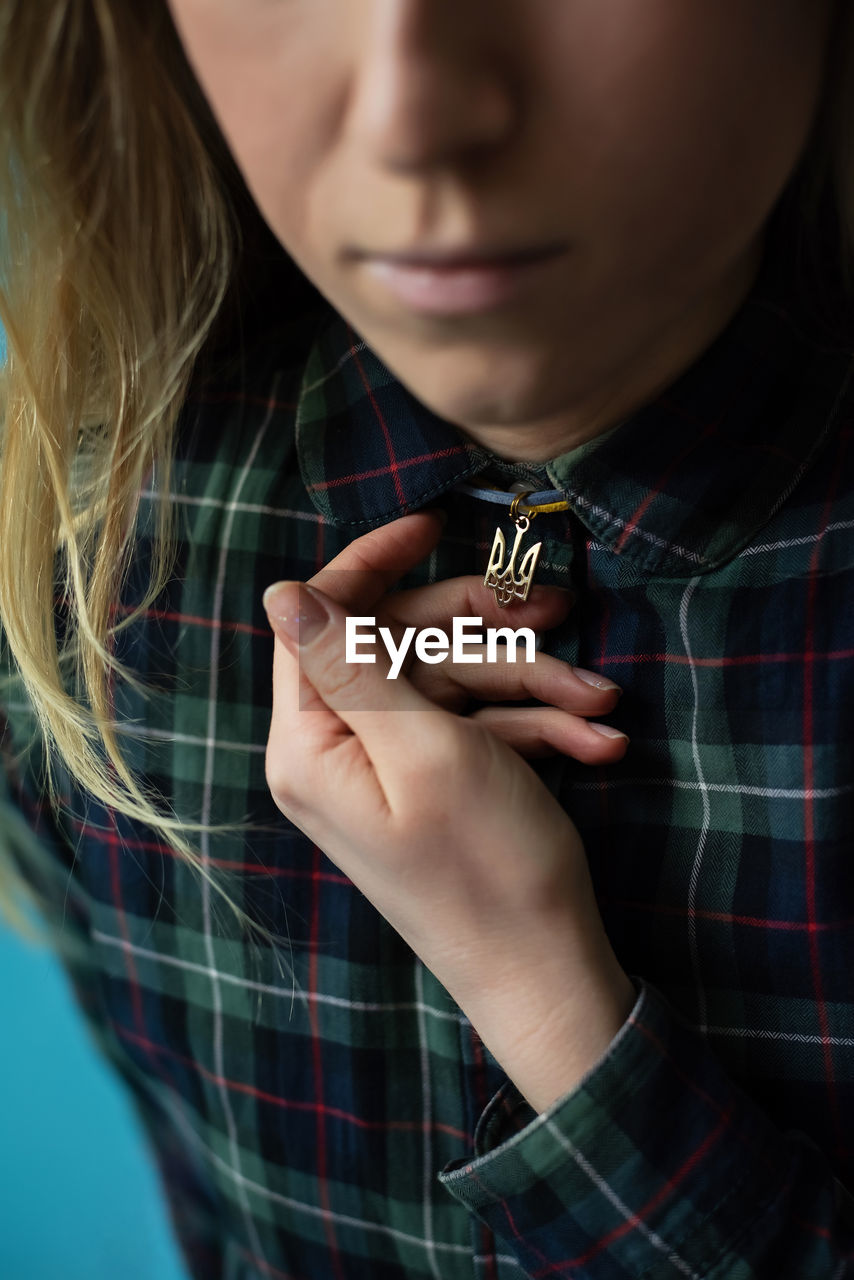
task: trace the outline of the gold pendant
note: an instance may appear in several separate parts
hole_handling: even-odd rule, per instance
[[[496,529],[483,585],[493,590],[499,607],[505,607],[515,600],[524,602],[528,597],[542,544],[538,542],[526,551],[517,570],[516,561],[522,539],[530,525],[530,516],[517,514],[518,505],[525,494],[520,494],[513,500],[510,510],[510,517],[516,527],[515,537],[509,560],[505,567],[506,539],[500,527]]]

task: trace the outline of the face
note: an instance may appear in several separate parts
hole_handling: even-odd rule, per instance
[[[401,0],[169,0],[187,54],[262,213],[299,266],[410,390],[432,409],[506,456],[544,458],[607,427],[680,371],[719,331],[751,285],[761,252],[761,231],[803,148],[821,90],[830,3],[821,0]],[[425,254],[433,256],[432,270],[389,258]]]

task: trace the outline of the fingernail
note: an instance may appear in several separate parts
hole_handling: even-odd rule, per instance
[[[328,623],[330,618],[319,597],[305,584],[294,582],[279,582],[268,587],[263,596],[263,605],[274,628],[280,635],[300,647],[306,646]]]
[[[573,670],[575,675],[585,683],[602,691],[615,691],[622,692],[620,686],[608,679],[598,674],[574,666]]]
[[[618,729],[612,726],[596,722],[588,722],[590,727],[602,736],[609,738],[616,738],[621,737],[628,740],[628,735],[624,734]]]

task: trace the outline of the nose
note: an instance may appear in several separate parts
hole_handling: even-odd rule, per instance
[[[382,167],[403,174],[478,158],[506,142],[516,126],[519,108],[510,67],[506,31],[500,21],[502,0],[372,0],[369,20],[365,23],[349,108],[349,128]]]

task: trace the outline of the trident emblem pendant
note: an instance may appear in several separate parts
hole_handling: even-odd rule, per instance
[[[508,563],[504,564],[507,547],[505,536],[500,527],[496,529],[483,585],[493,590],[499,607],[505,607],[515,600],[524,602],[528,597],[542,544],[538,542],[526,551],[517,569],[516,562],[522,540],[529,528],[531,516],[518,514],[519,503],[528,494],[519,494],[514,498],[510,508],[510,518],[515,526],[515,536]]]

